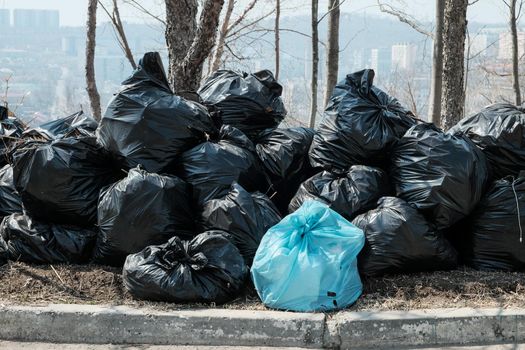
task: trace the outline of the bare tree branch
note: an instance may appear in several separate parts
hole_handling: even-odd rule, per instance
[[[248,14],[254,7],[258,0],[252,0],[247,6],[241,15],[227,28],[227,32],[229,32],[243,21]]]
[[[275,12],[275,8],[272,9],[272,10],[260,17],[247,24],[243,25],[242,27],[238,29],[234,32],[233,33],[229,32],[227,37],[235,36],[236,35],[245,29],[251,27],[260,22],[266,18],[270,16]]]
[[[433,38],[433,33],[425,29],[418,21],[408,14],[396,9],[389,5],[383,3],[379,0],[377,0],[378,6],[379,4],[380,11],[394,16],[398,18],[398,20],[402,22],[407,24],[420,33],[429,37]]]
[[[113,14],[111,14],[100,0],[97,1],[110,19],[113,28],[116,34],[119,45],[123,51],[126,57],[133,69],[136,69],[137,67],[127,40],[127,38],[121,21],[118,7],[117,0],[113,0]]]
[[[224,45],[229,28],[229,23],[234,7],[235,0],[228,0],[226,11],[221,28],[219,32],[219,35],[216,47],[214,53],[212,61],[210,65],[210,71],[215,71],[219,68],[224,49]]]
[[[332,12],[335,10],[340,8],[343,3],[345,3],[346,0],[341,0],[336,6],[332,6],[329,10],[318,19],[318,24],[327,16]]]
[[[158,15],[153,14],[153,13],[140,4],[138,1],[134,0],[124,0],[124,2],[125,2],[142,12],[150,16],[161,23],[165,26],[166,25],[166,21],[165,21]]]

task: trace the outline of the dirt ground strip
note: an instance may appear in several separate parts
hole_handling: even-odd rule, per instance
[[[482,272],[464,268],[455,271],[389,276],[364,280],[364,293],[350,309],[354,311],[375,310],[400,310],[457,307],[525,307],[525,273]],[[95,265],[44,265],[38,266],[15,262],[10,262],[0,268],[0,304],[22,304],[43,305],[51,303],[105,304],[116,305],[145,306],[163,310],[172,310],[194,308],[208,308],[210,305],[198,304],[174,304],[134,300],[125,290],[122,282],[121,269]],[[238,309],[265,310],[253,289],[248,288],[241,297],[224,305],[211,305],[215,307]]]

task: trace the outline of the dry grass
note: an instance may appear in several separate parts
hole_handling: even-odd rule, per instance
[[[461,269],[453,271],[390,276],[365,280],[363,296],[349,309],[354,311],[371,310],[400,310],[457,307],[525,307],[525,273],[481,272],[469,269]],[[32,265],[16,262],[11,262],[0,268],[0,302],[4,304],[19,304],[42,305],[54,303],[103,304],[117,305],[146,306],[161,310],[176,310],[192,308],[208,308],[210,305],[198,304],[174,304],[134,300],[125,290],[122,283],[121,269],[95,265]],[[224,305],[211,305],[213,307],[233,309],[265,310],[252,289],[247,288],[240,298]]]

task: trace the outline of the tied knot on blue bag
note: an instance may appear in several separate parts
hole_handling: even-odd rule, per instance
[[[172,241],[172,243],[166,251],[159,259],[159,265],[167,269],[172,269],[181,264],[189,265],[192,269],[197,271],[203,269],[208,264],[208,260],[206,256],[201,252],[191,256],[187,252],[187,250],[183,242],[177,237]]]
[[[293,226],[297,229],[293,231],[294,238],[293,236],[292,241],[294,241],[298,238],[302,240],[305,236],[306,234],[312,230],[315,225],[315,223],[310,221],[307,217],[299,215],[298,215],[291,218],[292,220]]]

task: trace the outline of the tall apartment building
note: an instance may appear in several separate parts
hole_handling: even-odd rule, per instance
[[[406,44],[400,44],[392,45],[391,52],[391,58],[392,70],[412,70],[416,68],[417,54],[417,46],[413,44],[404,43]]]
[[[3,29],[10,27],[10,11],[7,9],[0,9],[0,28],[4,28]]]
[[[390,48],[375,48],[371,49],[370,56],[370,67],[375,71],[376,77],[376,81],[385,80],[390,74],[391,67],[392,63],[392,56]]]
[[[25,9],[15,9],[13,12],[13,26],[18,29],[28,29],[53,30],[59,28],[59,10],[47,10]]]
[[[512,59],[512,40],[511,33],[507,32],[499,33],[499,42],[498,55],[498,59],[507,60]],[[525,51],[525,32],[518,32],[518,57],[522,57]]]

